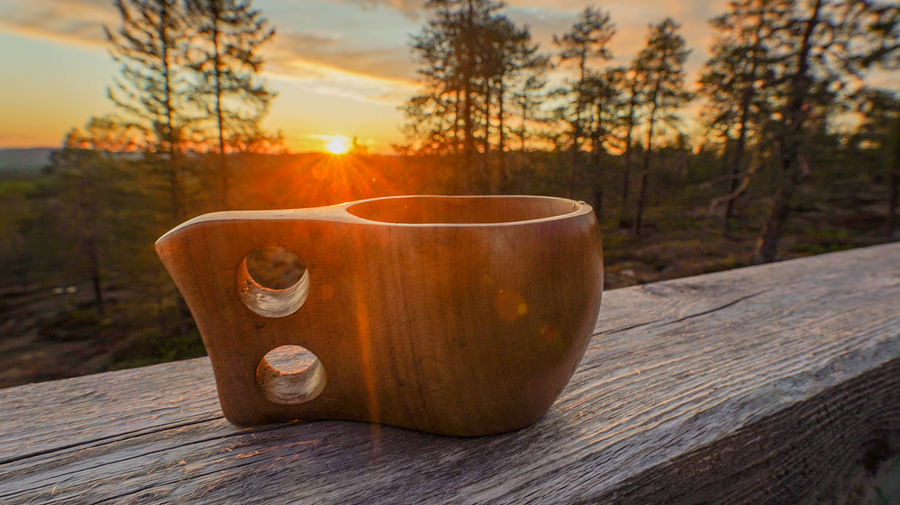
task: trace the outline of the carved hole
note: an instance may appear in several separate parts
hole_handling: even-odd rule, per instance
[[[256,378],[265,398],[271,402],[283,405],[295,405],[305,403],[315,398],[324,390],[326,382],[325,370],[317,356],[300,345],[284,345],[271,350],[259,362],[256,372]]]
[[[304,263],[297,255],[281,247],[264,247],[253,251],[242,261],[238,276],[238,292],[243,303],[252,311],[262,316],[274,318],[287,316],[297,311],[304,303],[308,296],[310,279]]]

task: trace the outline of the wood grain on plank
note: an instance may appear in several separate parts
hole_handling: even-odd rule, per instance
[[[596,333],[578,371],[556,404],[536,425],[509,434],[464,440],[353,422],[299,422],[246,429],[234,428],[220,416],[208,360],[203,359],[0,390],[0,503],[157,503],[190,501],[208,503],[312,502],[316,503],[584,503],[604,501],[678,503],[812,503],[855,478],[852,472],[900,450],[900,406],[897,396],[900,355],[900,245],[894,244],[606,292]]]

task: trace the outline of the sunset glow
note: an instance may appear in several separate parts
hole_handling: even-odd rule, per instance
[[[328,142],[326,146],[326,150],[331,154],[340,155],[344,154],[348,152],[351,146],[351,144],[348,138],[344,136],[333,136]]]
[[[262,126],[267,130],[284,132],[284,145],[290,152],[339,152],[338,143],[318,136],[316,132],[345,132],[344,149],[351,149],[353,136],[372,153],[392,153],[391,145],[403,143],[401,104],[416,93],[416,65],[409,51],[409,35],[418,31],[427,18],[420,2],[344,2],[321,0],[294,3],[281,0],[257,0],[253,3],[278,30],[274,40],[263,48],[263,76],[277,95]],[[121,70],[109,56],[103,26],[115,30],[121,22],[113,3],[84,0],[38,0],[30,3],[12,2],[0,5],[0,61],[10,79],[0,80],[0,109],[6,114],[0,128],[0,147],[58,146],[69,129],[82,126],[92,116],[101,116],[115,111],[105,92]],[[615,5],[610,7],[619,27],[612,51],[620,64],[628,61],[642,44],[650,10],[658,17],[678,15],[695,50],[690,63],[696,70],[706,54],[701,49],[709,32],[705,21],[725,5],[725,1],[705,2],[694,0],[679,5],[678,12],[660,0],[644,0],[639,6]],[[586,3],[528,2],[510,1],[508,13],[516,23],[529,26],[544,52],[553,52],[552,37],[568,28]]]
[[[277,30],[277,35],[261,48],[262,76],[277,96],[261,126],[264,130],[283,133],[284,148],[290,152],[345,152],[353,146],[345,140],[357,137],[369,153],[388,154],[404,142],[402,105],[419,92],[417,64],[410,50],[410,36],[419,32],[429,17],[423,2],[310,0],[301,3],[282,0],[256,0],[252,3]],[[84,125],[90,118],[115,112],[106,90],[121,73],[120,65],[111,59],[104,27],[115,31],[122,22],[112,1],[78,0],[36,0],[32,2],[0,2],[0,66],[8,77],[0,80],[0,109],[4,114],[0,127],[0,147],[59,147],[67,130]],[[708,56],[713,37],[708,20],[727,9],[726,0],[688,0],[684,2],[640,0],[605,6],[616,25],[616,34],[610,43],[612,58],[608,65],[628,65],[645,43],[648,24],[672,15],[681,25],[690,53],[685,64],[685,87],[695,91],[699,69]],[[552,63],[558,64],[558,50],[552,39],[570,28],[587,1],[509,0],[503,13],[519,26],[528,26],[542,53],[553,56]],[[576,70],[569,61],[550,71],[550,87],[562,84]],[[874,73],[872,79],[880,87],[895,86],[896,73]],[[316,132],[345,132],[343,151],[332,138],[323,139]],[[699,115],[699,100],[685,107],[684,119]],[[684,127],[690,131],[695,125],[688,119]]]

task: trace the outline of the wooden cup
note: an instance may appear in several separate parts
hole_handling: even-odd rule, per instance
[[[587,346],[598,315],[603,282],[602,251],[596,220],[590,205],[561,198],[530,196],[408,196],[371,199],[327,207],[294,210],[217,212],[193,218],[159,238],[155,247],[193,314],[212,363],[223,413],[235,425],[249,425],[296,419],[346,419],[388,424],[448,435],[475,436],[517,429],[535,422],[549,409],[573,374]],[[302,279],[287,289],[268,289],[258,284],[248,273],[246,258],[255,249],[280,246],[298,255],[306,265]],[[284,345],[298,345],[311,352],[306,369],[287,374],[271,366],[265,358],[267,352]]]

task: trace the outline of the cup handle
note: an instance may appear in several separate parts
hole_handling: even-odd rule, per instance
[[[328,254],[332,257],[345,229],[335,221],[347,221],[341,208],[313,210],[224,212],[200,216],[177,227],[157,240],[156,250],[192,312],[212,363],[223,412],[232,423],[240,425],[258,424],[286,418],[306,416],[316,417],[316,399],[323,400],[325,387],[327,363],[340,363],[333,347],[319,341],[330,318],[320,312],[329,306],[318,297],[306,303],[311,294],[316,296],[329,281]],[[298,255],[307,266],[299,281],[285,289],[269,289],[254,282],[247,269],[246,258],[253,250],[269,246],[281,246]],[[283,373],[264,359],[267,353],[283,346],[300,346],[312,352],[297,356],[307,366],[296,373]],[[312,277],[310,265],[319,266]],[[311,276],[317,287],[311,291]]]

